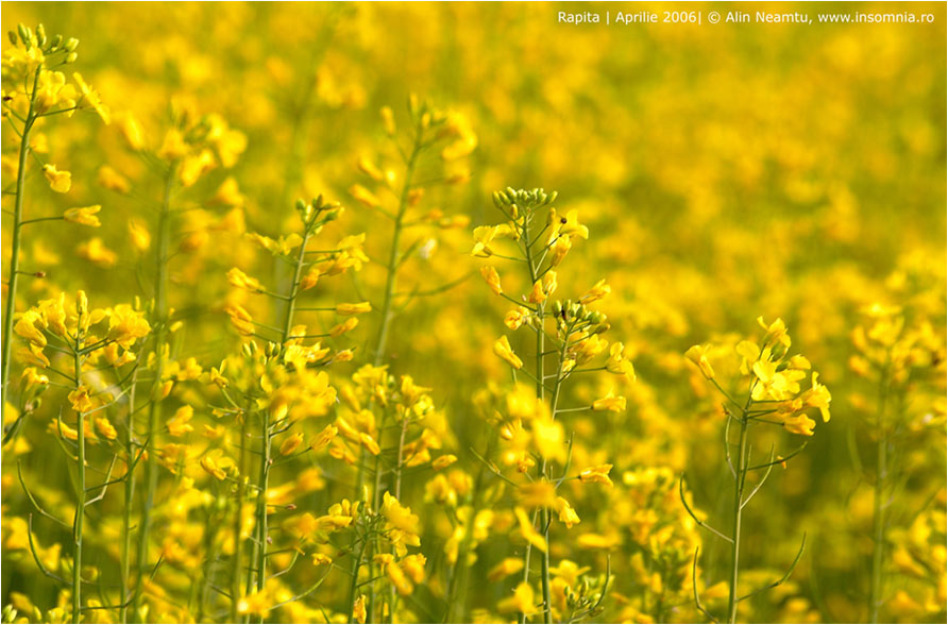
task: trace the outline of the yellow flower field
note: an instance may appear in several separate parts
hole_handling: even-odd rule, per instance
[[[3,623],[473,623],[942,622],[946,621],[946,12],[944,3],[6,3],[3,14],[2,93],[3,280],[2,615]]]

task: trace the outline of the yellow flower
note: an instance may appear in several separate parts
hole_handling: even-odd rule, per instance
[[[366,606],[366,596],[363,594],[357,598],[353,605],[353,617],[358,623],[363,624],[366,622],[367,615]]]
[[[66,221],[92,227],[100,227],[101,223],[99,219],[96,215],[101,209],[100,204],[86,207],[66,209],[63,216]]]
[[[708,379],[713,379],[715,374],[707,357],[709,349],[707,345],[694,345],[685,352],[685,357],[692,362],[697,365],[702,374]]]
[[[115,440],[117,437],[117,431],[105,417],[99,417],[95,419],[95,427],[103,437],[109,440]]]
[[[141,252],[148,250],[150,246],[151,238],[150,233],[146,224],[143,220],[134,217],[129,219],[128,224],[128,228],[130,239],[134,247]]]
[[[525,540],[544,553],[546,553],[548,548],[546,540],[535,528],[533,524],[529,519],[526,512],[523,508],[517,507],[514,511],[518,522],[521,533]]]
[[[537,612],[535,593],[532,587],[529,583],[524,581],[518,584],[512,597],[505,598],[498,602],[497,607],[498,611],[502,613],[512,613],[516,612],[521,613],[527,616],[531,616]]]
[[[123,136],[130,148],[136,151],[141,150],[144,146],[144,134],[140,124],[137,120],[131,113],[125,112],[119,116],[118,122]]]
[[[530,318],[530,311],[523,307],[519,307],[510,311],[505,316],[504,323],[510,330],[517,330]]]
[[[832,398],[830,393],[826,386],[818,382],[818,373],[813,371],[812,378],[812,388],[802,394],[801,398],[805,406],[819,409],[824,422],[828,422],[830,419],[829,405]]]
[[[93,90],[83,79],[79,73],[74,73],[73,78],[79,86],[84,101],[88,102],[106,125],[110,124],[111,118],[108,108],[102,103],[98,93]]]
[[[119,304],[112,309],[109,316],[109,338],[125,349],[129,349],[135,341],[149,335],[151,328],[143,311],[136,311],[130,306],[126,304]]]
[[[60,172],[54,165],[48,164],[43,167],[43,172],[53,191],[59,193],[65,193],[69,191],[71,187],[71,173],[67,171]]]
[[[359,321],[357,317],[351,317],[330,329],[330,336],[334,338],[338,337],[354,329],[358,325]]]
[[[570,238],[567,236],[558,236],[552,246],[552,252],[551,265],[556,268],[562,261],[571,249],[572,245]]]
[[[68,399],[70,402],[73,409],[78,413],[84,413],[90,411],[95,405],[90,396],[90,391],[88,387],[84,386],[80,386],[68,394]]]
[[[248,312],[242,307],[236,304],[229,304],[224,310],[229,316],[231,323],[241,335],[248,336],[254,335],[255,329],[252,318]]]
[[[579,475],[580,481],[584,483],[599,483],[612,487],[613,483],[608,474],[611,471],[613,464],[605,464],[589,468],[583,471]]]
[[[439,457],[432,462],[432,468],[437,471],[439,471],[453,464],[458,460],[457,456],[450,454],[446,454]]]
[[[579,298],[579,302],[583,304],[588,304],[602,299],[611,293],[611,287],[602,279],[597,282],[589,291]]]
[[[578,211],[572,210],[567,213],[566,218],[560,220],[559,228],[558,229],[560,234],[565,235],[575,235],[588,240],[588,228],[578,223]]]
[[[94,237],[76,247],[79,256],[95,264],[105,268],[111,268],[118,262],[118,255],[113,251],[108,248],[100,237]]]
[[[487,579],[492,582],[497,582],[504,578],[522,571],[524,564],[522,558],[506,558],[490,570],[487,575]]]
[[[527,299],[531,303],[542,303],[546,301],[547,295],[540,280],[535,282]]]
[[[495,342],[493,349],[494,353],[513,367],[518,370],[522,368],[523,362],[513,351],[506,336],[503,336]]]
[[[209,452],[202,458],[201,463],[202,468],[217,479],[223,481],[227,476],[227,469],[234,467],[234,461],[230,458],[224,457],[222,449],[214,449]]]
[[[234,267],[228,271],[227,276],[228,281],[232,286],[254,292],[261,292],[265,290],[262,284],[255,278],[249,276],[238,268]]]
[[[503,291],[501,284],[499,275],[495,268],[491,266],[485,266],[480,269],[481,274],[493,292],[497,295],[501,295]]]
[[[816,422],[811,419],[802,412],[792,416],[784,417],[783,426],[786,430],[792,433],[805,436],[812,436]]]
[[[295,432],[282,443],[280,449],[280,454],[284,456],[291,454],[303,443],[303,434],[299,432]]]
[[[318,452],[326,448],[330,443],[338,434],[338,430],[334,425],[330,424],[323,429],[310,444],[311,450]]]
[[[327,555],[318,552],[311,555],[312,561],[315,566],[319,566],[327,564],[331,564],[333,562],[332,558]]]
[[[621,343],[614,343],[610,348],[610,356],[606,364],[607,370],[612,373],[623,376],[628,383],[634,383],[636,380],[636,375],[634,367],[631,361],[627,360],[624,355],[624,345]]]
[[[380,206],[381,202],[377,196],[364,186],[359,184],[356,184],[349,188],[349,193],[359,202],[370,208],[376,208]]]
[[[335,312],[340,315],[353,315],[371,312],[371,303],[367,302],[353,303],[341,303],[336,305]]]
[[[46,346],[47,342],[46,336],[35,325],[36,322],[43,322],[41,316],[34,310],[29,310],[22,314],[14,326],[14,332],[19,336],[29,341],[31,345],[41,349]]]
[[[415,584],[420,584],[424,579],[426,561],[426,557],[421,554],[414,554],[404,557],[399,563],[402,569]]]
[[[580,523],[580,519],[574,508],[570,505],[568,501],[562,497],[557,497],[555,503],[554,507],[558,514],[559,521],[565,524],[567,528],[571,528],[574,525]]]
[[[193,426],[189,423],[193,416],[193,407],[186,405],[179,408],[168,422],[167,427],[171,436],[180,437],[193,431]]]
[[[622,412],[626,410],[626,398],[621,396],[615,396],[614,391],[610,390],[606,397],[595,400],[592,407],[594,411],[605,411]]]

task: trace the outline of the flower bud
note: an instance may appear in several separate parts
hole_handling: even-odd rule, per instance
[[[36,31],[37,40],[38,44],[41,48],[45,47],[47,42],[47,38],[45,28],[43,24],[38,24]]]
[[[70,53],[75,52],[79,44],[79,40],[75,38],[71,38],[66,41],[64,48],[65,51]]]

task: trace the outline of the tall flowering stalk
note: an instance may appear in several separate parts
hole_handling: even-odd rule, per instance
[[[381,113],[386,133],[395,151],[402,170],[400,175],[374,158],[364,157],[359,160],[358,169],[370,180],[374,190],[360,184],[353,185],[349,191],[355,199],[391,222],[391,235],[384,247],[384,283],[381,301],[373,304],[380,316],[372,355],[373,366],[381,367],[388,358],[389,335],[395,318],[416,296],[437,294],[448,290],[466,277],[444,285],[399,291],[400,278],[409,262],[416,256],[425,262],[434,252],[438,242],[432,231],[466,226],[469,221],[465,216],[446,217],[440,209],[424,209],[425,189],[438,185],[454,185],[466,182],[471,176],[461,161],[477,147],[477,139],[466,119],[459,113],[441,110],[419,99],[413,94],[408,101],[410,123],[406,133],[399,132],[392,109],[384,106]],[[372,472],[372,510],[381,508],[384,490],[382,484],[384,469],[380,455],[376,455]],[[392,453],[397,458],[403,458],[408,421],[402,420]],[[366,452],[361,450],[356,485],[356,497],[360,496],[366,477]],[[369,592],[367,612],[372,613],[375,606],[374,585]],[[390,608],[396,598],[392,594],[388,601]],[[396,479],[400,480],[400,468],[396,468]],[[355,575],[359,566],[356,562],[353,571]],[[429,158],[433,153],[441,158]],[[355,553],[355,544],[349,549]]]
[[[716,529],[694,515],[682,490],[681,502],[699,525],[731,546],[728,605],[725,620],[729,623],[737,622],[738,607],[741,602],[786,581],[802,556],[806,540],[804,536],[797,554],[786,573],[776,581],[745,594],[739,591],[742,538],[746,531],[744,527],[744,510],[766,481],[775,465],[782,464],[805,449],[806,443],[786,455],[778,455],[772,446],[766,459],[752,460],[753,443],[752,434],[757,427],[776,426],[796,435],[809,437],[813,435],[816,422],[807,413],[816,409],[826,422],[830,417],[829,407],[831,396],[827,388],[818,381],[818,373],[812,372],[810,389],[803,389],[801,384],[808,376],[812,364],[802,355],[789,356],[791,341],[783,320],[779,319],[768,325],[759,317],[758,322],[765,332],[761,345],[749,340],[741,341],[734,350],[741,357],[738,382],[745,388],[743,397],[725,387],[716,375],[709,356],[715,352],[707,345],[695,345],[685,355],[727,400],[723,407],[727,418],[724,431],[724,447],[727,464],[734,482],[730,520],[731,531],[728,535]],[[702,605],[697,590],[697,580],[693,580],[696,605],[707,617],[716,620]],[[699,552],[695,550],[695,570]],[[759,475],[754,483],[752,475]]]
[[[911,557],[906,549],[898,549],[892,555],[893,543],[892,500],[897,491],[890,478],[894,473],[891,459],[903,444],[904,437],[924,423],[923,418],[914,424],[909,404],[914,404],[925,413],[933,408],[938,411],[938,397],[943,401],[944,376],[943,337],[939,337],[929,320],[923,316],[912,317],[901,307],[876,303],[862,309],[863,322],[853,330],[851,337],[856,352],[849,361],[850,369],[858,376],[871,381],[877,395],[875,409],[866,416],[863,429],[871,434],[875,449],[875,471],[872,480],[872,552],[870,568],[870,585],[867,601],[868,622],[876,623],[885,618],[881,611],[886,602],[884,595],[886,570],[894,559],[901,570],[911,570]]]
[[[137,532],[136,556],[138,573],[133,592],[133,619],[144,620],[148,619],[144,603],[144,585],[155,565],[151,562],[150,552],[159,478],[159,438],[164,420],[165,404],[177,382],[197,376],[181,372],[183,367],[173,359],[170,342],[172,334],[181,324],[174,320],[170,294],[169,266],[175,251],[189,250],[195,244],[190,240],[195,234],[181,235],[180,224],[190,207],[182,206],[181,195],[210,172],[220,167],[232,167],[246,147],[246,138],[217,115],[199,115],[185,106],[173,105],[171,124],[157,147],[149,147],[139,122],[129,113],[124,113],[119,123],[128,148],[160,172],[161,189],[159,199],[155,204],[151,224],[136,217],[128,223],[132,242],[142,255],[142,261],[152,278],[150,286],[150,320],[154,330],[148,376],[141,409],[146,411],[144,427],[137,430],[144,443],[144,467],[140,497],[140,516]],[[107,187],[126,193],[130,183],[113,170]],[[132,414],[136,414],[140,407],[134,407]],[[134,497],[134,488],[127,494]]]
[[[527,293],[518,298],[507,294],[497,269],[488,264],[480,271],[494,293],[515,305],[503,321],[510,330],[529,329],[531,336],[532,368],[514,349],[506,335],[494,342],[493,352],[511,368],[515,382],[521,375],[532,381],[532,387],[517,383],[495,423],[504,442],[501,458],[521,475],[518,482],[506,476],[488,459],[483,459],[496,474],[517,489],[518,499],[515,510],[520,532],[527,542],[523,567],[523,582],[517,586],[513,597],[502,602],[501,610],[519,612],[520,621],[525,623],[535,612],[531,580],[533,551],[539,551],[543,622],[552,623],[556,617],[551,588],[550,528],[554,517],[569,528],[581,521],[573,506],[556,492],[563,482],[574,479],[611,486],[609,464],[586,468],[578,473],[571,473],[571,452],[562,417],[570,413],[590,411],[625,411],[625,398],[612,392],[588,405],[563,407],[567,383],[579,375],[607,371],[632,382],[636,378],[632,364],[626,357],[623,343],[609,344],[601,335],[610,328],[604,315],[587,307],[612,291],[602,280],[576,300],[556,301],[551,299],[558,288],[557,270],[577,238],[588,239],[588,228],[579,222],[576,210],[561,217],[553,206],[557,193],[508,189],[494,194],[494,203],[507,221],[499,225],[475,228],[473,256],[510,261],[526,283]]]
[[[50,429],[70,459],[75,461],[76,475],[75,487],[76,509],[72,524],[71,601],[73,623],[82,621],[84,584],[91,583],[83,579],[83,553],[86,507],[104,498],[109,485],[122,480],[111,480],[112,471],[122,451],[117,431],[107,416],[108,408],[124,402],[124,396],[130,389],[131,372],[128,367],[138,359],[132,348],[152,330],[142,313],[124,304],[108,309],[90,309],[86,294],[80,290],[74,302],[66,304],[64,295],[52,300],[46,300],[21,315],[15,327],[15,333],[30,342],[33,366],[24,371],[25,386],[35,397],[50,385],[49,374],[65,379],[66,384],[55,384],[69,389],[67,399],[76,421],[64,422],[60,416],[51,423]],[[99,485],[89,486],[87,480],[88,455],[87,444],[101,443],[114,454],[103,479]],[[87,370],[105,371],[110,369],[115,373],[115,381],[110,385],[88,381],[84,375]],[[64,356],[53,365],[43,352],[47,348]],[[54,579],[59,577],[45,569],[40,560],[35,558],[41,569]],[[124,457],[125,466],[131,466],[130,458]],[[132,479],[126,470],[125,480]]]
[[[109,112],[79,73],[74,73],[70,82],[60,69],[77,61],[78,40],[74,38],[66,40],[60,34],[49,38],[42,23],[34,31],[20,23],[16,32],[8,33],[12,46],[3,51],[2,74],[4,84],[3,117],[18,138],[16,176],[12,214],[10,258],[7,274],[2,343],[2,389],[7,397],[11,363],[13,328],[20,275],[44,276],[38,267],[24,273],[20,267],[23,227],[32,223],[54,220],[65,220],[97,226],[98,206],[69,209],[62,215],[26,219],[24,213],[27,177],[31,158],[39,163],[52,191],[63,194],[71,189],[71,174],[43,161],[32,145],[32,133],[45,119],[65,114],[69,116],[83,107],[94,107],[105,123],[109,123]],[[4,444],[15,434],[19,424],[18,420],[4,435]]]
[[[282,301],[283,316],[274,326],[254,320],[246,309],[234,301],[225,308],[235,329],[243,336],[268,342],[266,349],[259,349],[255,340],[243,345],[243,356],[230,359],[212,378],[227,405],[220,410],[234,416],[240,428],[238,461],[223,455],[221,449],[209,451],[202,462],[205,470],[218,479],[237,479],[231,573],[231,615],[233,619],[265,618],[274,605],[268,594],[270,547],[273,541],[270,529],[270,472],[275,462],[308,452],[325,449],[338,433],[333,425],[326,426],[309,446],[303,446],[304,432],[295,425],[305,419],[326,416],[337,398],[323,367],[353,358],[351,350],[334,351],[321,342],[341,337],[356,327],[359,314],[372,310],[367,302],[312,306],[300,300],[322,290],[317,288],[325,278],[360,269],[366,259],[361,247],[362,236],[344,238],[335,248],[314,250],[310,244],[325,226],[338,218],[343,208],[320,197],[309,203],[298,201],[296,207],[301,225],[300,232],[274,238],[259,234],[249,235],[264,249],[292,268],[292,279],[285,292],[270,291],[263,283],[236,267],[227,272],[228,282],[238,290]],[[346,317],[326,332],[311,332],[306,325],[296,323],[297,313],[325,313]],[[245,502],[254,500],[253,529],[246,564],[242,536]],[[250,455],[259,457],[255,479]],[[283,439],[277,451],[273,447],[276,439]],[[245,585],[241,588],[240,576],[245,572]],[[254,438],[259,442],[255,449],[250,446]]]

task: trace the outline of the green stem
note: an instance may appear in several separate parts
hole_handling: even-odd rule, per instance
[[[885,547],[885,484],[888,474],[888,438],[886,429],[885,416],[888,392],[887,366],[880,375],[880,384],[876,427],[877,443],[876,449],[877,461],[877,472],[874,486],[873,517],[873,538],[874,544],[871,574],[871,583],[869,599],[869,623],[879,623],[879,613],[882,601],[882,570],[884,565]]]
[[[739,565],[742,521],[743,497],[747,471],[748,426],[746,407],[741,419],[741,425],[738,445],[739,449],[738,464],[736,470],[733,512],[733,524],[731,574],[728,608],[728,624],[736,623],[738,602]]]
[[[385,291],[381,313],[382,319],[376,343],[374,366],[380,366],[384,359],[384,355],[393,314],[392,310],[396,287],[398,263],[403,222],[408,206],[408,201],[415,169],[423,144],[423,131],[419,125],[417,129],[413,149],[406,163],[405,180],[400,196],[398,210],[394,221],[393,232],[388,264],[386,268],[387,272]]]
[[[80,623],[81,611],[81,574],[83,554],[83,535],[84,511],[86,504],[85,451],[85,412],[79,412],[77,426],[78,468],[77,507],[74,518],[73,536],[74,542],[74,555],[72,585],[72,614],[74,623]],[[76,339],[74,358],[75,376],[75,388],[79,389],[82,385],[82,361],[80,353],[80,338]],[[77,324],[81,328],[81,310]]]
[[[7,390],[11,360],[13,319],[15,313],[19,271],[20,234],[22,225],[22,218],[27,159],[30,150],[29,141],[29,136],[36,118],[34,111],[34,103],[40,69],[38,67],[34,78],[32,95],[28,112],[24,124],[19,151],[15,198],[11,247],[11,256],[8,275],[8,284],[7,299],[4,316],[4,324],[2,342],[2,386],[3,396],[7,397]],[[8,442],[5,436],[3,443]]]
[[[236,508],[233,525],[233,538],[234,542],[233,553],[234,560],[231,569],[230,587],[231,591],[231,619],[234,624],[239,622],[238,604],[241,595],[240,582],[240,575],[243,553],[243,542],[241,538],[243,523],[243,506],[245,497],[246,485],[245,479],[247,459],[247,450],[246,443],[249,432],[249,410],[242,415],[242,420],[240,437],[239,470],[236,498]],[[248,408],[253,404],[248,398]]]
[[[134,600],[134,618],[145,620],[142,609],[144,579],[150,574],[149,556],[148,552],[155,493],[157,489],[158,473],[157,457],[155,441],[162,412],[159,395],[167,355],[165,351],[168,328],[168,280],[167,263],[171,232],[171,195],[175,177],[175,168],[172,164],[167,172],[158,222],[158,235],[156,244],[154,297],[152,318],[155,331],[155,369],[145,438],[147,455],[144,476],[144,488],[138,546],[138,564],[139,568]]]
[[[271,455],[271,438],[269,416],[269,410],[261,410],[262,422],[262,427],[261,431],[263,444],[260,470],[257,509],[257,522],[259,538],[259,545],[256,564],[257,572],[257,592],[261,592],[265,589],[266,579],[268,532],[267,495],[270,468],[272,464]]]
[[[350,602],[347,623],[355,623],[354,614],[354,610],[358,589],[358,580],[359,572],[368,540],[363,540],[361,548],[358,555],[354,561],[351,577],[350,592]]]
[[[132,515],[134,508],[134,461],[135,455],[133,422],[137,379],[137,371],[133,376],[130,389],[128,423],[126,428],[125,449],[127,466],[126,470],[124,496],[122,560],[121,565],[122,590],[121,595],[121,606],[119,614],[119,622],[128,623],[128,606],[131,596],[132,526]]]

